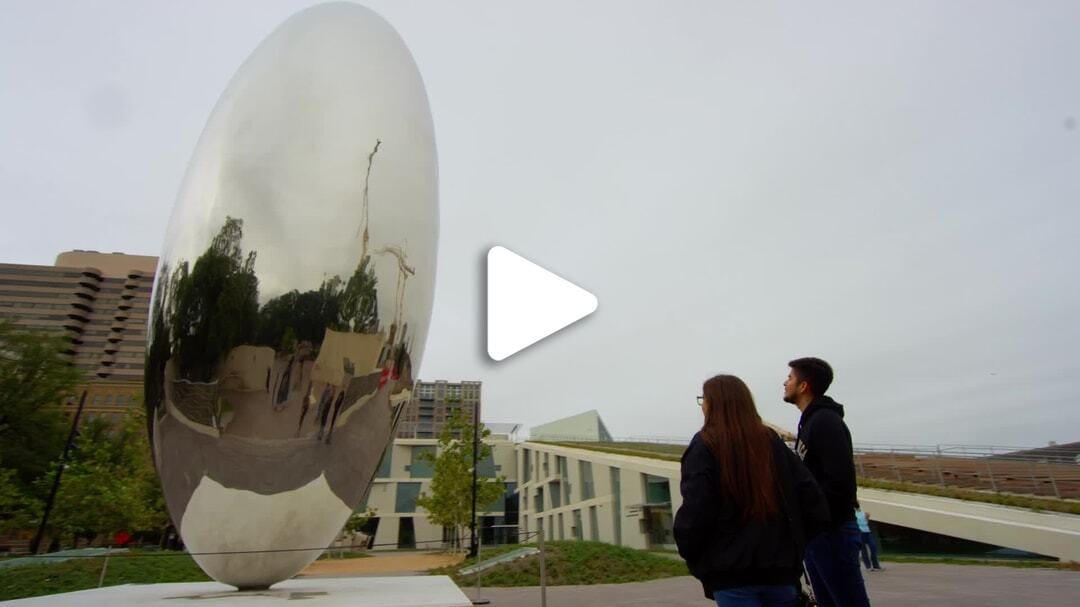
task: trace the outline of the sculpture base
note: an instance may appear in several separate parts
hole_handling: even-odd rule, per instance
[[[284,600],[303,600],[304,607],[462,607],[473,604],[448,576],[403,576],[396,577],[300,578],[281,582],[266,590],[238,591],[227,585],[215,582],[126,585],[43,596],[6,602],[4,606],[19,607],[69,606],[74,607],[172,607],[202,600],[217,607],[282,607]]]

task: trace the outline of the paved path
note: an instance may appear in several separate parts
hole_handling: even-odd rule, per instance
[[[373,552],[370,557],[342,559],[324,559],[316,561],[303,570],[299,577],[331,577],[409,575],[421,574],[430,569],[456,564],[464,559],[464,554],[453,555],[437,552],[394,553],[384,554]]]
[[[865,575],[874,607],[942,606],[947,607],[983,607],[989,605],[1036,605],[1040,607],[1065,606],[1071,607],[1080,604],[1080,572],[1043,569],[1019,569],[1000,567],[891,563],[886,570]],[[612,585],[551,587],[546,594],[549,607],[599,607],[611,605],[635,606],[705,607],[710,604],[705,601],[699,583],[689,576],[648,582]],[[509,607],[540,607],[540,588],[483,588],[481,597],[491,599],[491,605]],[[462,588],[471,599],[474,595],[473,588]]]

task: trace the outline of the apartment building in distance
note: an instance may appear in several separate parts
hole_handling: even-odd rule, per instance
[[[157,257],[75,250],[61,253],[53,266],[14,264],[0,264],[0,317],[11,321],[17,329],[48,332],[64,338],[63,352],[75,366],[84,372],[85,379],[76,391],[87,390],[85,416],[100,415],[116,420],[142,395],[146,332],[151,294]],[[73,397],[63,404],[66,413],[72,415],[78,400]]]
[[[469,423],[473,423],[474,419],[481,419],[481,381],[450,382],[445,380],[436,381],[417,381],[414,388],[412,399],[407,403],[398,426],[396,436],[403,439],[429,439],[438,438],[446,422],[454,411],[460,411]]]

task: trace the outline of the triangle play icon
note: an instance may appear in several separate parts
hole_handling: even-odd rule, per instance
[[[487,351],[492,360],[500,361],[589,315],[597,309],[598,301],[595,295],[501,246],[494,246],[487,253]]]

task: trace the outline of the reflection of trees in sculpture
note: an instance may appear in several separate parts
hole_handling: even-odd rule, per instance
[[[197,259],[189,274],[188,261],[181,262],[174,274],[174,303],[171,307],[172,347],[178,360],[181,378],[199,381],[212,381],[218,364],[233,346],[254,341],[258,320],[258,281],[254,272],[256,254],[253,250],[245,258],[241,246],[243,220],[227,217],[224,225],[205,253]]]
[[[167,318],[171,318],[171,306],[173,302],[170,297],[172,290],[169,264],[165,263],[158,272],[161,277],[152,304],[151,316],[152,322],[148,339],[144,378],[144,392],[148,432],[152,430],[155,411],[164,398],[163,384],[160,379],[164,377],[166,364],[170,356],[171,346],[167,322]],[[150,446],[153,451],[154,445],[152,440]]]
[[[244,253],[242,246],[242,219],[228,217],[208,249],[189,268],[189,262],[181,261],[170,275],[168,265],[162,267],[162,277],[153,306],[153,325],[147,360],[150,377],[161,377],[170,355],[176,358],[179,379],[204,382],[213,381],[216,369],[231,348],[245,343],[268,346],[280,351],[294,351],[300,343],[308,342],[316,351],[323,340],[325,329],[369,333],[379,329],[377,280],[370,255],[363,257],[347,283],[336,275],[323,281],[319,288],[303,292],[294,290],[269,300],[260,308],[258,304],[258,280],[255,273],[256,252]],[[161,401],[160,386],[150,381],[147,386],[147,404],[151,410]]]
[[[361,333],[372,333],[378,329],[377,282],[369,256],[364,256],[353,275],[351,276],[341,297],[341,318],[343,329]]]
[[[407,262],[404,248],[391,244],[369,253],[369,185],[373,164],[382,142],[378,139],[369,155],[364,179],[360,231],[362,250],[356,269],[345,281],[338,274],[324,280],[317,289],[306,291],[292,290],[258,305],[258,280],[255,273],[256,251],[245,254],[242,247],[243,219],[228,217],[208,249],[191,266],[187,260],[178,260],[174,269],[164,265],[153,305],[152,331],[148,347],[146,401],[151,412],[162,400],[161,385],[150,378],[163,378],[167,361],[172,357],[177,367],[176,379],[199,382],[214,382],[217,368],[233,346],[248,344],[270,347],[291,357],[309,346],[308,355],[317,355],[327,329],[368,334],[380,331],[378,294],[373,255],[394,256],[399,270],[394,302],[395,310],[382,361],[391,362],[397,374],[410,366],[403,314],[406,280],[416,272]]]
[[[308,342],[316,347],[323,341],[325,327],[341,331],[374,332],[378,325],[376,277],[369,264],[370,258],[364,258],[344,288],[342,279],[336,275],[324,281],[317,290],[302,292],[294,290],[268,301],[259,312],[257,338],[256,343],[273,347],[280,351],[286,349],[286,341]]]

